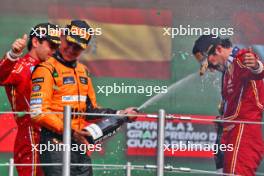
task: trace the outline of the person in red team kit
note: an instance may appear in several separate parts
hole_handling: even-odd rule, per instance
[[[195,57],[201,64],[201,76],[207,69],[222,71],[222,93],[223,111],[222,120],[240,121],[261,122],[264,102],[264,85],[263,80],[264,76],[263,65],[255,53],[250,49],[240,49],[236,47],[232,47],[232,44],[229,39],[224,39],[211,35],[202,35],[195,43],[193,49],[193,53]],[[262,133],[262,126],[258,124],[232,123],[225,122],[222,124],[223,130],[221,144],[229,145],[233,145],[233,150],[228,150],[223,152],[223,173],[234,174],[249,176],[253,176],[261,162],[263,156],[264,148]]]
[[[6,92],[13,111],[28,112],[30,107],[29,102],[31,90],[31,74],[35,66],[42,61],[45,61],[58,47],[60,43],[60,37],[55,33],[50,34],[48,30],[52,28],[56,29],[55,25],[48,23],[42,23],[34,27],[30,33],[28,44],[26,34],[21,38],[17,39],[12,45],[11,48],[0,62],[0,85],[5,87]],[[14,147],[14,160],[16,164],[34,164],[39,163],[39,154],[34,150],[32,150],[33,145],[38,144],[40,139],[39,140],[40,127],[31,123],[31,119],[29,114],[23,114],[21,115],[15,115],[18,130]],[[43,173],[39,166],[17,166],[17,171],[19,176],[42,176]],[[28,52],[25,56],[21,57],[22,53],[27,44]]]

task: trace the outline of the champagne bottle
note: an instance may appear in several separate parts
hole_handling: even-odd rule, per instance
[[[87,131],[92,135],[88,137],[87,136],[87,141],[91,144],[95,144],[101,142],[101,141],[114,135],[120,128],[125,122],[128,122],[128,118],[126,117],[113,116],[109,116],[104,118],[100,121],[96,123],[90,124],[83,129],[83,130]]]

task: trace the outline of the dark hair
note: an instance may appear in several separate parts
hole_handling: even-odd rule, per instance
[[[215,55],[215,52],[217,45],[223,46],[221,47],[225,48],[231,48],[232,47],[232,43],[229,38],[223,38],[225,39],[221,39],[219,44],[214,45],[208,52],[208,55]]]
[[[35,37],[30,37],[28,41],[27,46],[28,51],[31,51],[32,47],[32,39],[35,38],[40,42],[38,43],[42,43],[45,39],[41,38],[41,39],[34,36]]]
[[[229,48],[232,47],[232,43],[229,38],[224,38],[226,39],[221,39],[221,41],[220,45],[225,48]]]
[[[221,38],[218,36],[216,36],[211,34],[209,35],[203,35],[201,36],[195,41],[192,52],[194,55],[199,52],[201,52],[203,54],[215,54],[215,50],[217,45],[219,45],[225,48],[229,48],[232,47],[232,43],[231,43],[230,39],[226,38]]]

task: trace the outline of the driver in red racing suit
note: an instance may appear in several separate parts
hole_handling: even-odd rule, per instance
[[[48,32],[45,34],[39,31],[50,28],[56,29],[55,25],[48,23],[41,23],[34,27],[31,32],[28,43],[26,34],[21,38],[17,39],[12,45],[11,49],[0,62],[0,85],[5,87],[6,92],[13,111],[28,112],[30,107],[29,102],[31,90],[31,72],[36,65],[50,56],[60,44],[60,37],[55,35],[50,36]],[[29,114],[14,114],[17,125],[17,134],[14,147],[14,160],[15,164],[35,164],[39,163],[39,154],[36,150],[32,150],[33,145],[38,144],[40,139],[39,140],[40,127],[32,124],[31,119]],[[16,168],[19,176],[42,176],[43,173],[40,167],[32,165],[33,166],[17,166]],[[25,56],[21,57],[23,49],[26,47],[26,43],[29,51]]]
[[[240,121],[261,122],[264,102],[264,85],[263,80],[264,76],[263,65],[255,53],[250,49],[239,49],[236,47],[233,48],[229,39],[224,39],[211,35],[203,35],[196,41],[193,50],[194,57],[201,63],[201,75],[205,72],[208,67],[211,70],[217,70],[222,72],[222,88],[223,110],[223,114],[222,118],[225,120]],[[221,143],[228,145],[232,144],[233,150],[224,151],[223,168],[224,173],[229,174],[235,174],[249,176],[253,176],[261,162],[263,156],[264,148],[262,133],[262,126],[259,124],[233,123],[223,122],[223,133]]]

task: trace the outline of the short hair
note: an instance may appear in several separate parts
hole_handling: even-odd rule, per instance
[[[30,37],[28,41],[27,46],[28,51],[31,51],[33,45],[32,44],[32,39],[35,38],[40,42],[38,43],[42,43],[45,39],[40,38],[42,39],[35,37]]]

